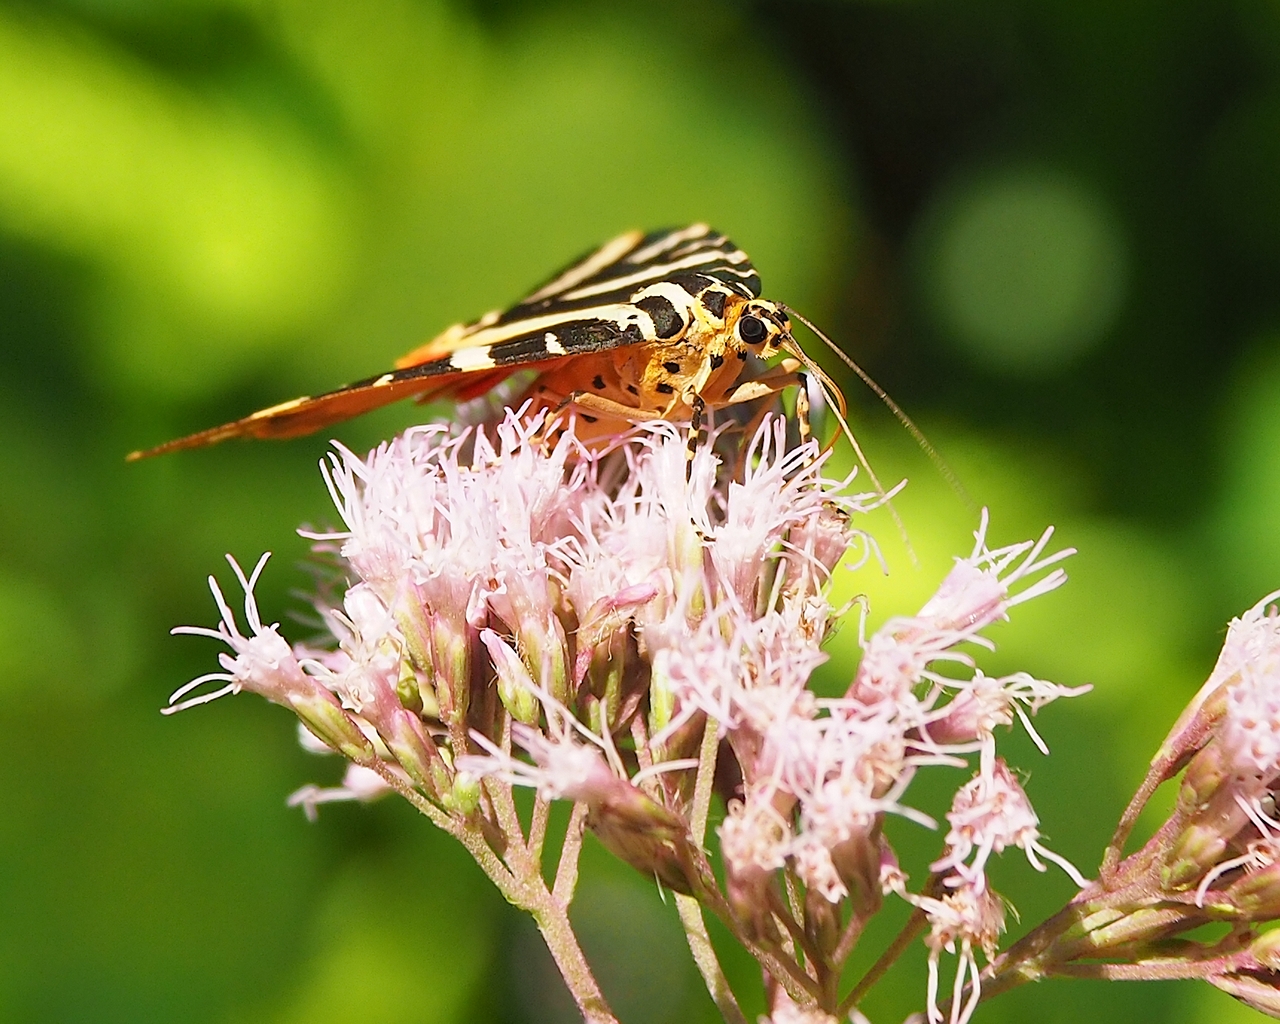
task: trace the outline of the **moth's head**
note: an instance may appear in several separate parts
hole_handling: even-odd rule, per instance
[[[731,332],[736,347],[763,358],[768,358],[776,354],[792,341],[789,320],[786,314],[778,304],[762,299],[753,299],[741,303],[736,310],[736,315],[725,325]]]

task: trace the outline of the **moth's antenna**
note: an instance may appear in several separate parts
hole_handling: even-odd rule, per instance
[[[798,358],[819,383],[828,405],[835,416],[843,434],[848,440],[858,462],[883,500],[896,524],[913,564],[919,564],[909,538],[905,525],[889,497],[889,492],[885,489],[871,465],[847,420],[847,404],[842,392],[826,372],[811,359],[792,339],[792,345],[785,350]]]
[[[792,308],[779,303],[781,308],[799,320],[848,366],[894,415],[908,432],[954,491],[972,511],[978,507],[954,472],[923,433],[906,413],[878,383],[855,361],[809,320]],[[847,414],[847,409],[841,401],[841,412]],[[830,384],[830,379],[823,374],[826,383]],[[811,361],[805,359],[806,365],[811,365]]]
[[[818,377],[823,391],[828,399],[828,403],[840,426],[842,432],[848,440],[858,462],[867,473],[871,482],[887,507],[896,525],[908,554],[914,566],[919,569],[919,563],[904,523],[890,497],[890,492],[885,489],[872,468],[847,420],[845,403],[842,394],[830,379],[806,356],[804,360],[806,364]],[[839,408],[830,404],[832,398],[838,399]],[[902,489],[899,484],[893,492]]]

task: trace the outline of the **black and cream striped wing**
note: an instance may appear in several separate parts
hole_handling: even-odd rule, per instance
[[[554,311],[566,312],[596,303],[628,301],[636,292],[661,281],[679,285],[693,296],[718,280],[746,298],[760,297],[760,281],[747,255],[725,237],[701,223],[688,227],[648,233],[632,232],[619,236],[562,271],[531,295],[499,317],[499,322],[509,322]]]
[[[560,333],[561,324],[604,322],[619,324],[624,330],[610,345],[597,345],[581,351],[594,351],[653,338],[655,332],[648,330],[641,292],[665,291],[681,306],[713,283],[721,282],[746,299],[760,295],[760,280],[747,255],[721,234],[701,223],[684,228],[645,233],[634,231],[620,235],[568,266],[516,305],[504,311],[493,311],[473,323],[456,325],[396,362],[398,368],[445,358],[450,354],[516,342],[528,348],[531,362],[537,360],[538,338]],[[641,325],[640,339],[624,331],[629,322]],[[559,356],[554,340],[548,358]],[[589,337],[598,338],[597,331],[588,331]]]
[[[320,395],[301,397],[219,426],[128,456],[132,460],[238,437],[283,438],[303,435],[401,399],[447,397],[463,399],[482,394],[522,368],[550,369],[578,357],[654,340],[662,330],[638,293],[647,292],[654,299],[665,293],[686,303],[716,281],[746,298],[759,297],[760,281],[747,256],[725,237],[700,223],[686,228],[648,233],[635,231],[618,236],[566,268],[511,309],[489,313],[473,323],[456,325],[397,361],[395,369]]]

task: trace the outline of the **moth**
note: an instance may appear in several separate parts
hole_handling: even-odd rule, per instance
[[[483,395],[524,370],[534,374],[522,398],[532,402],[530,412],[572,410],[580,440],[618,435],[635,423],[657,419],[689,424],[692,447],[708,410],[736,409],[797,386],[797,404],[804,410],[805,373],[813,373],[845,422],[845,401],[838,387],[795,343],[786,306],[760,297],[761,280],[745,252],[703,223],[677,229],[621,234],[568,266],[512,308],[488,313],[472,323],[454,325],[397,361],[393,369],[320,395],[299,397],[234,421],[128,455],[129,461],[240,437],[285,438],[303,435],[401,399],[468,401]],[[765,361],[780,354],[785,358],[771,367]]]

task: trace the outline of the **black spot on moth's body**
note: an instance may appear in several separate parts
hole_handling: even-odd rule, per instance
[[[637,387],[633,384],[627,384],[625,390],[634,396],[638,396],[639,393]]]
[[[723,318],[725,304],[728,296],[725,292],[713,289],[703,293],[702,300],[704,307],[713,315],[719,318]]]
[[[723,354],[714,354],[709,358],[710,365],[712,369],[717,369],[722,366],[725,360]]]
[[[592,386],[597,390],[601,390],[605,389],[606,385],[602,375],[598,374],[592,379]]]
[[[665,382],[661,382],[656,385],[655,390],[661,394],[673,394],[675,389],[670,383]]]
[[[668,361],[663,363],[663,368],[669,373],[675,375],[680,373],[682,369],[681,363],[674,361]]]
[[[738,359],[745,362],[747,360],[749,353],[744,349],[740,349],[735,352]]]
[[[685,326],[684,321],[669,299],[663,296],[648,296],[638,301],[635,305],[649,314],[653,322],[657,339],[669,339],[679,334]]]
[[[592,424],[598,422],[598,417],[583,413],[578,413],[579,418],[585,422]]]

